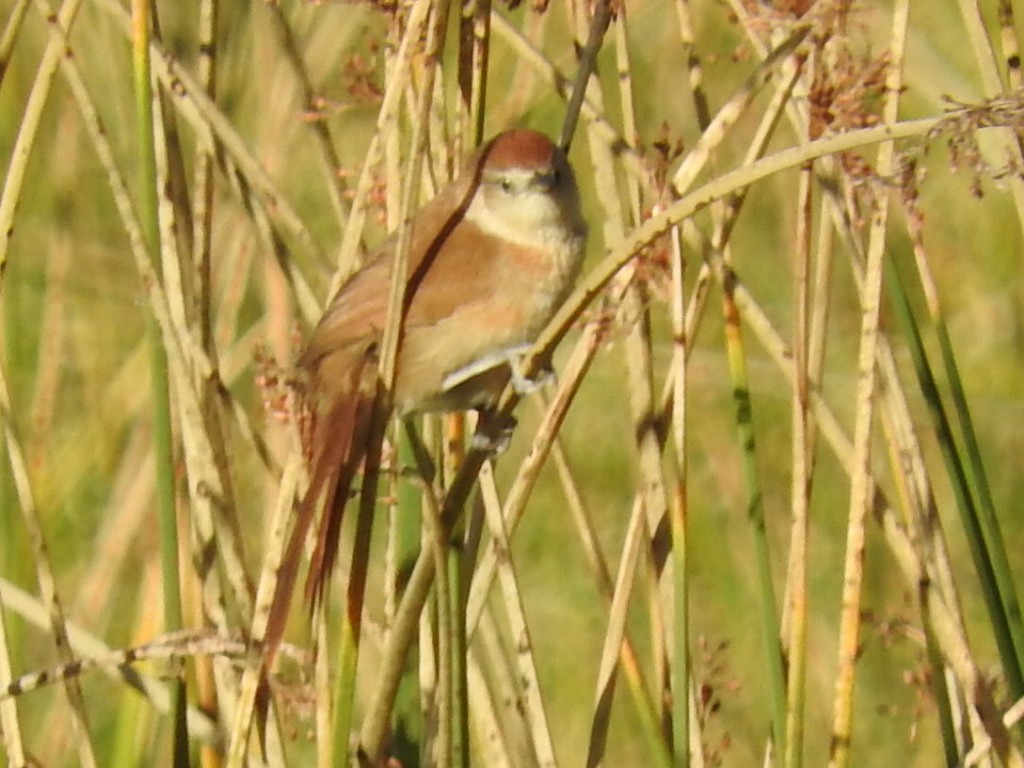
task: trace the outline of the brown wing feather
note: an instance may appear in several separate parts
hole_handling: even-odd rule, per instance
[[[321,358],[339,349],[379,338],[386,323],[396,237],[391,235],[361,269],[342,286],[332,300],[313,333],[298,363],[299,368],[313,370]],[[417,217],[412,236],[408,274],[412,283],[418,283],[417,276],[421,272],[429,279],[434,264],[448,249],[445,245],[465,223],[463,216],[473,181],[472,174],[465,174],[461,181],[449,187],[423,207]],[[412,284],[412,294],[406,298],[410,303],[406,316],[406,325],[432,322],[417,306],[418,286]],[[444,211],[456,211],[445,218]]]

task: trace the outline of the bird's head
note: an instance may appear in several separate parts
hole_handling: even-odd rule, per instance
[[[582,237],[585,233],[585,224],[582,216],[576,179],[564,151],[558,147],[544,134],[528,129],[513,129],[498,135],[482,149],[478,159],[479,187],[466,216],[486,230],[528,245],[542,244],[554,238],[563,239]]]

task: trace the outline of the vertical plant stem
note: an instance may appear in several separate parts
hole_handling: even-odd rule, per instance
[[[410,447],[422,481],[422,513],[423,541],[421,554],[428,553],[432,558],[437,576],[435,595],[436,623],[429,622],[426,611],[421,617],[421,647],[425,647],[430,660],[436,660],[436,666],[425,671],[430,696],[424,690],[424,722],[435,728],[425,736],[421,749],[423,762],[451,768],[462,760],[457,754],[460,731],[455,722],[457,705],[465,708],[465,701],[460,705],[453,701],[458,694],[453,671],[459,664],[466,664],[456,656],[465,650],[465,642],[456,642],[456,624],[463,623],[461,631],[465,636],[464,622],[454,615],[464,609],[457,606],[456,599],[461,600],[461,592],[452,586],[450,578],[460,575],[452,570],[451,532],[446,529],[440,517],[435,487],[439,490],[441,481],[428,448],[421,442],[412,421],[406,420],[404,424]],[[436,647],[432,630],[436,626]],[[435,447],[441,441],[433,440]]]
[[[951,424],[942,403],[936,379],[925,354],[923,339],[913,316],[902,280],[895,268],[887,264],[886,275],[890,288],[890,299],[907,336],[912,357],[921,388],[931,413],[939,445],[961,517],[972,559],[979,581],[1009,689],[1013,698],[1019,698],[1024,684],[1016,650],[1012,622],[1014,618],[1012,582],[1007,586],[1010,592],[1004,592],[998,574],[993,539],[989,538],[970,489],[965,466],[957,450]],[[1003,577],[1009,577],[1008,564]],[[1016,616],[1019,621],[1019,607]]]
[[[638,496],[632,509],[616,577],[599,667],[586,761],[587,768],[594,768],[604,761],[611,714],[612,695],[619,666],[618,661],[625,631],[626,618],[635,576],[638,570],[644,541],[647,536],[642,498]],[[672,756],[665,746],[660,720],[653,718],[640,718],[641,727],[645,727],[644,740],[653,746],[650,757],[652,766],[667,768],[672,765]]]
[[[679,643],[686,643],[686,632],[674,632],[679,626],[674,610],[679,577],[672,570],[679,553],[666,551],[676,540],[666,541],[665,530],[673,525],[667,518],[672,502],[660,459],[662,447],[652,415],[655,411],[653,345],[648,288],[644,281],[634,279],[635,272],[624,273],[617,279],[627,286],[621,305],[621,314],[630,325],[625,345],[630,407],[635,424],[634,437],[638,459],[639,478],[652,544],[649,563],[652,569],[651,593],[649,597],[654,678],[666,751],[671,751],[674,737],[674,708],[681,700],[673,693],[674,655]],[[613,29],[624,137],[631,145],[638,146],[641,141],[635,113],[632,70],[628,41],[628,16],[624,5],[618,12]],[[606,242],[616,243],[624,240],[627,221],[635,226],[643,219],[641,188],[636,176],[626,176],[626,205],[614,195],[598,193],[606,212]],[[595,154],[595,164],[612,166],[611,158]],[[628,211],[628,218],[620,221],[623,209]],[[602,171],[613,181],[614,175],[609,171]],[[684,693],[681,699],[685,707],[688,698]],[[596,131],[591,131],[596,144]]]
[[[398,687],[408,650],[415,640],[420,614],[426,602],[434,581],[437,565],[430,549],[424,546],[418,556],[406,585],[406,589],[395,616],[393,628],[381,667],[376,680],[368,710],[360,732],[360,756],[372,761],[379,760],[390,720],[391,710]]]
[[[736,410],[736,421],[744,482],[747,498],[747,515],[752,534],[756,569],[761,594],[759,608],[771,710],[771,723],[775,754],[785,754],[786,691],[775,592],[772,575],[762,493],[755,462],[755,438],[748,376],[739,315],[732,292],[732,281],[727,278],[724,284],[723,298],[727,352]]]
[[[453,690],[452,669],[457,651],[453,646],[453,608],[449,564],[449,536],[439,516],[439,508],[431,478],[441,483],[429,450],[420,439],[413,423],[407,420],[404,424],[407,441],[422,480],[422,552],[431,556],[437,576],[434,605],[436,622],[426,622],[425,629],[436,629],[436,647],[432,631],[420,645],[430,646],[430,659],[436,659],[436,666],[430,679],[430,697],[424,704],[424,723],[437,727],[425,736],[421,750],[423,762],[447,768],[453,768]],[[427,616],[425,611],[421,621]]]
[[[216,350],[212,329],[212,271],[211,266],[214,178],[213,158],[209,152],[198,151],[195,158],[192,220],[193,224],[191,265],[194,275],[193,285],[196,293],[194,297],[200,341],[205,352],[212,360],[216,360]],[[202,0],[199,10],[198,77],[212,101],[216,98],[217,48],[216,29],[220,0]],[[195,684],[197,699],[206,711],[217,711],[217,692],[212,668],[213,660],[205,655],[195,660]],[[218,419],[216,396],[209,382],[199,380],[206,423]],[[219,757],[209,744],[200,746],[200,760],[204,768],[214,768],[219,765]],[[223,436],[214,443],[223,447]]]
[[[579,54],[579,67],[566,109],[566,112],[558,144],[568,152],[591,76],[596,70],[596,59],[612,17],[611,0],[597,0],[587,40]]]
[[[467,670],[468,650],[465,615],[463,555],[462,536],[448,536],[446,551],[446,584],[438,583],[438,592],[446,588],[448,595],[449,624],[447,629],[450,634],[448,651],[450,658],[450,675],[449,686],[451,703],[449,723],[442,722],[442,728],[448,731],[451,750],[449,765],[453,768],[468,768],[470,764],[469,719],[467,692]]]
[[[679,230],[675,228],[671,233],[672,304],[673,371],[674,391],[673,404],[672,431],[675,453],[675,482],[670,506],[672,543],[673,579],[672,675],[671,680],[674,764],[680,768],[690,768],[690,705],[689,600],[688,548],[687,526],[688,512],[687,481],[688,477],[687,418],[687,348],[691,342],[686,335],[686,314],[683,253]]]
[[[483,142],[485,126],[486,87],[490,53],[490,34],[491,0],[462,0],[460,27],[459,68],[458,78],[461,97],[460,105],[464,106],[468,133],[463,137],[466,144],[475,148]]]
[[[167,361],[154,323],[151,328],[151,380],[154,405],[154,448],[156,452],[158,488],[158,508],[161,543],[164,596],[164,616],[168,631],[181,628],[181,604],[178,586],[177,525],[174,504],[169,396],[167,384]],[[133,30],[133,54],[140,164],[142,175],[142,233],[151,255],[159,250],[159,227],[157,211],[156,166],[153,129],[153,98],[149,61],[149,4],[147,0],[132,0]]]
[[[443,768],[454,768],[453,752],[453,739],[455,732],[453,713],[453,663],[456,652],[453,636],[451,573],[448,568],[447,553],[443,552],[436,566],[437,580],[435,587],[435,597],[437,644],[436,648],[437,674],[435,689],[434,715],[436,726],[434,735],[432,759],[427,760]],[[443,540],[439,546],[444,547]]]
[[[812,204],[813,178],[811,166],[801,169],[797,200],[797,228],[795,261],[793,273],[793,354],[794,376],[792,395],[792,432],[791,525],[788,591],[788,663],[786,729],[786,747],[783,757],[785,768],[798,768],[802,765],[807,649],[807,541],[812,462],[811,451],[813,424],[809,405],[808,340],[809,289],[813,211]]]
[[[1014,698],[1024,695],[1021,665],[1024,654],[1024,631],[1019,603],[1006,550],[991,491],[982,460],[977,437],[960,376],[943,310],[927,256],[919,218],[912,212],[907,218],[919,279],[936,332],[943,363],[968,456],[968,464],[964,467],[957,452],[935,380],[927,359],[919,330],[897,270],[892,269],[890,283],[893,289],[890,295],[911,345],[911,351],[921,388],[929,405],[947,469],[955,486],[976,569],[985,595],[1009,687]],[[980,512],[975,512],[968,485],[973,486],[978,497]],[[998,604],[992,599],[998,595]]]
[[[369,553],[376,503],[376,483],[379,473],[379,451],[385,425],[383,417],[377,416],[378,429],[370,433],[377,447],[377,455],[372,462],[368,456],[364,477],[364,485],[360,501],[352,552],[352,564],[346,588],[346,600],[342,620],[336,670],[336,684],[333,697],[333,717],[330,740],[332,747],[332,765],[339,766],[349,765],[349,751],[350,733],[355,703],[355,679],[362,637],[362,615],[369,561]]]
[[[655,673],[654,682],[664,740],[669,741],[670,714],[668,708],[671,700],[670,669],[664,619],[667,612],[662,597],[667,601],[672,598],[668,591],[671,575],[665,571],[668,553],[665,537],[658,535],[666,516],[668,501],[661,463],[661,450],[652,415],[655,409],[653,389],[653,360],[651,319],[647,308],[648,297],[643,286],[634,281],[627,287],[621,310],[629,325],[624,346],[630,409],[634,427],[631,436],[637,456],[639,474],[637,478],[638,492],[642,499],[652,546],[648,553],[653,560],[651,588],[651,655]]]
[[[404,20],[405,27],[393,65],[389,61],[389,69],[387,85],[378,114],[375,133],[366,154],[366,159],[358,180],[338,255],[338,269],[327,294],[333,296],[354,266],[367,213],[367,200],[373,184],[373,173],[382,151],[380,141],[396,132],[400,102],[410,76],[411,63],[417,51],[421,37],[425,34],[433,2],[429,0],[416,0]],[[396,15],[395,20],[396,25],[400,17]]]
[[[889,206],[887,189],[883,187],[877,192],[870,228],[866,270],[861,300],[862,309],[851,486],[840,625],[838,666],[833,713],[832,737],[829,761],[830,768],[844,768],[849,764],[852,732],[854,677],[859,647],[860,614],[865,542],[865,521],[874,492],[870,463],[872,426],[874,414],[880,308]],[[886,101],[883,108],[883,119],[888,125],[897,121],[910,0],[900,0],[893,11],[890,56],[886,80]],[[883,142],[879,148],[876,165],[877,173],[884,179],[893,172],[895,148],[893,142]]]
[[[268,622],[283,558],[289,519],[298,486],[303,462],[301,453],[297,447],[290,452],[288,461],[282,473],[267,539],[267,544],[257,591],[249,639],[256,650],[266,642]],[[245,766],[249,738],[257,695],[264,680],[265,671],[262,658],[255,654],[249,660],[238,687],[225,762],[226,768],[241,768]]]
[[[467,631],[466,608],[471,559],[466,547],[467,535],[465,520],[460,518],[450,531],[444,531],[446,551],[444,562],[446,581],[438,583],[437,592],[447,591],[450,640],[449,644],[450,666],[451,717],[448,729],[451,735],[452,755],[451,765],[468,767],[470,759],[468,681],[469,639]],[[445,460],[445,480],[455,477],[458,467],[465,458],[464,443],[465,419],[462,414],[454,414],[444,419],[445,438],[442,452]]]
[[[928,602],[923,614],[930,622],[946,662],[956,675],[979,725],[991,738],[996,750],[1012,765],[1020,765],[1020,755],[1010,742],[998,715],[989,685],[981,683],[982,674],[969,649],[965,630],[938,590],[932,589],[926,595]],[[921,568],[913,543],[877,485],[873,485],[872,507],[891,553],[898,564],[909,589],[919,588]],[[742,283],[736,282],[735,289],[738,308],[775,363],[791,379],[793,374],[791,355],[778,332],[773,329],[763,309],[759,307]],[[811,396],[821,433],[848,474],[853,476],[853,445],[819,391],[812,391]],[[716,278],[721,282],[725,281],[724,263],[712,254]]]
[[[182,628],[182,614],[178,552],[178,531],[174,489],[172,433],[167,359],[155,320],[151,316],[146,323],[151,352],[150,368],[153,421],[154,456],[157,478],[157,508],[162,572],[165,630],[170,631]],[[137,133],[142,184],[141,220],[143,235],[150,254],[160,253],[160,243],[153,116],[153,97],[150,61],[150,0],[132,0],[132,17],[133,66],[137,120]],[[188,741],[183,678],[179,678],[172,706],[174,765],[188,766]]]
[[[547,716],[544,709],[534,654],[534,646],[525,612],[522,594],[510,552],[511,545],[505,525],[495,483],[492,464],[487,462],[480,473],[480,493],[488,527],[496,545],[503,553],[498,566],[498,578],[510,635],[514,638],[518,695],[522,700],[523,718],[528,725],[534,754],[539,768],[556,768],[557,764]]]
[[[665,569],[668,543],[662,525],[666,518],[667,497],[660,459],[660,448],[654,426],[653,366],[651,324],[646,287],[635,280],[635,270],[624,270],[616,279],[614,307],[619,308],[626,335],[624,348],[630,410],[635,427],[631,441],[638,458],[637,488],[644,500],[644,508],[653,546],[649,552],[654,570],[648,604],[651,630],[651,653],[655,675],[657,717],[662,733],[658,753],[667,753],[671,727],[670,700],[670,663],[668,659],[665,617],[671,614]],[[595,188],[604,214],[602,218],[605,242],[614,245],[625,240],[624,208],[634,223],[641,219],[639,186],[634,178],[629,180],[628,206],[624,206],[618,194],[613,152],[594,124],[590,121],[587,134],[595,173]],[[603,104],[600,82],[594,69],[595,56],[610,22],[608,4],[599,4],[591,21],[588,40],[580,61],[581,74],[574,87],[588,92],[590,100],[599,105]],[[626,44],[626,16],[623,8],[615,28],[618,79],[627,141],[637,143],[628,48]],[[582,93],[570,101],[561,144],[566,147],[571,140],[571,125],[582,103]],[[577,38],[582,41],[586,12],[583,3],[576,3]],[[605,728],[592,728],[591,754],[599,754],[598,741],[605,738]],[[617,677],[609,676],[607,689],[600,694],[602,703],[610,705]]]
[[[468,541],[464,518],[460,518],[446,538],[449,550],[446,560],[448,601],[452,611],[450,627],[452,634],[450,646],[453,708],[451,724],[453,751],[453,766],[468,766],[470,758],[469,727],[469,669],[470,649],[466,614],[469,583],[479,538]],[[463,0],[459,28],[458,71],[460,127],[458,146],[478,148],[484,140],[486,90],[490,53],[491,0]],[[459,467],[465,458],[465,417],[461,414],[452,414],[444,419],[445,440],[443,445],[444,477],[446,483],[456,476]],[[442,720],[442,731],[447,728]]]
[[[982,588],[994,590],[998,597],[998,611],[1002,615],[992,618],[1010,691],[1013,700],[1024,696],[1024,625],[1005,543],[982,458],[977,436],[953,350],[952,343],[929,269],[920,232],[912,233],[919,276],[924,287],[929,310],[935,329],[941,356],[967,456],[966,466],[956,457],[956,464],[964,467],[958,474],[966,474],[968,486],[973,487],[978,498],[976,520],[970,527],[980,528],[979,554],[989,564],[979,569],[979,578],[995,580],[992,586]],[[937,391],[933,383],[932,413],[940,425],[940,439],[942,432],[941,422],[945,421]],[[918,337],[917,345],[923,365],[918,371],[928,376],[923,348]],[[949,434],[950,459],[955,455],[955,447]],[[912,320],[908,306],[900,316]],[[902,303],[906,303],[905,293],[901,289]],[[974,504],[966,504],[968,514]]]
[[[451,610],[451,656],[453,713],[451,724],[454,766],[468,766],[470,761],[470,724],[469,673],[470,649],[466,615],[469,584],[479,539],[468,540],[465,521],[461,517],[447,536],[449,551],[447,557],[447,588]],[[465,118],[460,124],[459,147],[479,147],[484,141],[491,37],[491,0],[463,0],[459,29],[459,62],[457,76],[461,98],[458,103]],[[445,484],[454,478],[465,457],[465,415],[452,414],[443,420],[445,436],[443,446]]]
[[[786,687],[775,595],[760,486],[756,470],[752,409],[739,314],[733,292],[735,284],[727,258],[727,241],[745,198],[744,192],[736,192],[728,198],[725,210],[713,209],[717,221],[711,254],[721,257],[724,271],[722,278],[727,356],[733,387],[743,476],[747,495],[748,517],[751,525],[760,592],[762,639],[766,660],[772,721],[772,734],[777,756],[786,754]],[[801,68],[795,65],[788,73],[784,86],[778,89],[746,155],[746,163],[752,163],[762,155],[778,123],[779,116],[787,103]]]

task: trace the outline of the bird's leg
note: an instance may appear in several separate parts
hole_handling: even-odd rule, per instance
[[[514,391],[521,396],[535,392],[554,377],[554,372],[549,363],[545,363],[531,378],[524,375],[522,365],[526,355],[532,348],[532,344],[522,344],[496,350],[449,374],[442,380],[442,390],[450,392],[476,378],[503,367],[507,367]],[[480,415],[477,428],[471,440],[471,447],[494,454],[499,454],[505,451],[509,445],[516,421],[510,417],[497,423],[497,413],[490,407],[477,408]]]

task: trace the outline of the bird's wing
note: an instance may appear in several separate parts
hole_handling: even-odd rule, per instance
[[[378,339],[386,323],[394,254],[398,237],[393,233],[377,249],[364,266],[346,281],[332,299],[311,336],[306,348],[298,361],[299,368],[313,369],[324,356],[336,351]],[[414,282],[420,274],[429,275],[431,263],[448,250],[446,245],[465,223],[464,214],[474,189],[469,186],[474,180],[467,178],[448,187],[423,207],[416,216],[409,253],[408,274]],[[405,323],[413,322],[414,309],[410,308]],[[446,217],[444,211],[454,212]]]
[[[458,218],[430,231],[414,230],[408,268],[406,330],[432,327],[456,314],[468,306],[488,301],[501,287],[502,277],[490,262],[491,254],[474,251],[474,244],[487,241],[475,223]],[[386,241],[370,261],[342,286],[320,320],[298,362],[300,368],[314,370],[325,356],[370,344],[379,339],[386,324],[393,261],[394,237]]]

